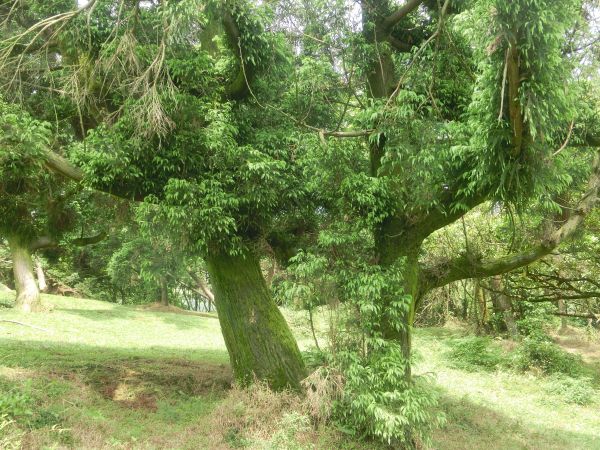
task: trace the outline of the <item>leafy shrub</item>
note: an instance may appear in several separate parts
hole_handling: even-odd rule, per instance
[[[517,369],[524,370],[538,369],[547,374],[563,374],[573,376],[580,375],[583,369],[581,358],[565,351],[553,343],[544,339],[529,337],[522,342],[514,356],[513,364]]]
[[[55,412],[42,408],[36,407],[35,400],[26,392],[12,389],[0,394],[0,417],[4,417],[8,420],[12,420],[21,425],[24,425],[30,428],[40,428],[46,426],[51,426],[60,423],[60,416]]]
[[[550,340],[543,328],[545,324],[544,319],[539,317],[527,317],[517,321],[517,325],[519,332],[522,336],[530,337],[539,340]]]
[[[438,401],[437,395],[426,378],[415,378],[409,382],[404,377],[407,362],[403,357],[400,346],[394,342],[383,341],[381,347],[372,351],[366,357],[356,353],[346,352],[339,355],[343,361],[342,370],[344,377],[344,387],[341,400],[338,402],[335,414],[345,430],[354,435],[366,434],[396,447],[413,448],[414,441],[427,443],[432,430],[444,423],[445,417],[435,411]]]
[[[409,333],[405,320],[410,308],[412,298],[403,291],[403,260],[389,267],[374,266],[354,257],[354,252],[353,257],[346,261],[338,260],[333,268],[318,263],[319,259],[305,255],[303,259],[297,258],[287,270],[291,275],[285,291],[293,294],[293,298],[307,305],[316,294],[312,286],[318,286],[319,298],[324,301],[335,290],[335,295],[323,304],[336,305],[342,299],[344,306],[335,308],[335,318],[330,324],[330,353],[314,352],[305,355],[310,367],[320,366],[306,382],[307,394],[305,409],[315,423],[335,422],[343,433],[355,436],[373,438],[395,447],[412,448],[415,444],[428,442],[431,431],[444,421],[444,416],[436,410],[438,396],[424,377],[411,379],[405,375],[409,370],[411,362],[405,358],[399,340],[385,338],[391,330],[398,334]],[[336,286],[332,292],[320,287]]]
[[[4,416],[19,421],[27,421],[31,419],[34,414],[34,410],[33,399],[27,394],[14,390],[10,390],[4,393],[0,393],[0,416]]]
[[[483,337],[469,336],[452,342],[452,348],[447,355],[451,362],[451,366],[455,368],[469,371],[484,370],[493,370],[503,364],[505,360],[500,349],[492,344],[491,339]]]
[[[568,403],[572,403],[580,405],[586,405],[591,403],[596,393],[590,378],[585,377],[577,378],[561,375],[554,375],[548,387],[548,392],[558,396]]]

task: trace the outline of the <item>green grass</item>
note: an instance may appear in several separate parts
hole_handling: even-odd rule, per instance
[[[43,295],[44,304],[51,308],[48,312],[25,315],[10,309],[0,309],[0,320],[14,320],[46,330],[0,321],[0,395],[9,391],[24,393],[33,403],[33,410],[55,411],[60,423],[35,428],[22,419],[26,444],[34,449],[66,444],[75,448],[170,447],[207,448],[210,434],[207,430],[189,435],[189,427],[198,428],[202,420],[226,394],[231,378],[227,355],[217,320],[200,316],[154,312],[92,300]],[[4,304],[9,297],[1,293]]]
[[[0,320],[16,320],[45,330],[0,321],[0,449],[19,444],[24,448],[139,448],[230,449],[221,436],[219,411],[236,411],[238,399],[228,395],[231,377],[227,356],[217,320],[200,316],[154,311],[96,301],[52,296],[43,296],[49,312],[26,315],[0,307]],[[416,330],[415,345],[422,357],[414,373],[432,373],[449,423],[434,434],[433,448],[442,450],[465,449],[600,449],[600,402],[597,398],[587,405],[569,404],[556,389],[556,379],[500,369],[451,368],[452,345],[462,336],[459,330],[431,328]],[[371,445],[341,439],[331,428],[309,433],[314,449],[375,448]],[[303,314],[285,311],[303,349],[312,346],[312,338]],[[326,317],[321,314],[315,319],[321,330],[318,337],[324,345]],[[0,294],[0,303],[10,303],[10,295]]]
[[[452,342],[461,335],[460,331],[436,328],[417,330],[414,344],[421,354],[421,359],[416,368],[416,373],[432,373],[441,394],[443,407],[448,419],[448,425],[434,434],[434,448],[453,450],[472,449],[558,449],[600,449],[600,399],[594,398],[588,406],[575,405],[564,400],[561,394],[552,390],[554,380],[550,377],[504,370],[489,371],[485,369],[479,371],[454,369],[450,360]],[[596,390],[596,397],[600,397],[600,390]]]

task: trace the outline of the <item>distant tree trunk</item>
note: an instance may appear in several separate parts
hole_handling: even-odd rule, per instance
[[[161,276],[159,281],[160,283],[160,291],[161,303],[164,307],[169,305],[168,290],[167,282],[165,277]]]
[[[562,257],[560,254],[555,255],[551,255],[551,259],[556,268],[558,277],[563,278],[563,270],[561,269]],[[561,316],[561,325],[558,333],[563,334],[567,331],[568,327],[567,316]],[[567,312],[565,303],[563,299],[558,299],[557,304],[558,312],[563,314]],[[564,221],[567,213],[563,212],[562,216],[560,216],[556,219]],[[561,204],[565,204],[565,202]]]
[[[233,256],[220,254],[211,256],[206,259],[211,282],[214,290],[220,324],[235,376],[242,383],[252,382],[253,378],[266,381],[274,389],[292,388],[299,389],[299,384],[306,374],[304,364],[296,342],[285,320],[274,301],[262,275],[258,258],[251,254]]]
[[[511,299],[503,293],[503,284],[501,275],[497,275],[492,278],[491,282],[493,291],[491,294],[492,302],[496,311],[502,315],[503,321],[506,328],[511,337],[515,338],[518,337],[518,330],[512,306]]]
[[[313,314],[313,308],[311,304],[308,308],[309,320],[309,322],[312,334],[317,350],[321,350],[316,334],[314,323]]]
[[[462,319],[466,321],[468,318],[468,295],[467,284],[466,280],[461,280],[461,283],[463,288],[462,309]]]
[[[270,262],[271,262],[271,264],[268,271],[266,279],[266,283],[268,287],[271,287],[273,279],[275,274],[276,266],[276,259],[272,258]]]
[[[487,314],[487,308],[484,290],[480,279],[473,279],[473,319],[475,323],[478,334],[483,333],[488,319]]]
[[[568,328],[567,321],[567,317],[565,316],[561,316],[561,326],[559,330],[559,334],[565,334]],[[563,299],[559,299],[557,302],[558,309],[559,313],[566,313],[566,309],[565,304]]]
[[[205,298],[207,299],[207,302],[202,302],[206,305],[205,308],[207,312],[211,312],[214,301],[214,293],[209,288],[204,280],[194,272],[190,270],[188,272],[190,276],[196,284]]]
[[[7,286],[1,283],[0,284],[0,292],[12,292],[12,290]]]
[[[39,258],[36,258],[35,268],[36,270],[37,279],[39,290],[42,292],[46,292],[48,287],[46,280],[45,274],[44,272],[40,261]]]
[[[15,308],[24,312],[38,311],[42,309],[39,290],[35,279],[31,255],[28,246],[19,238],[15,236],[10,236],[8,240],[13,263],[13,271],[15,283],[16,297],[16,301]]]

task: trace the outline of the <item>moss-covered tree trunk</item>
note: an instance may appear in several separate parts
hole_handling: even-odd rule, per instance
[[[223,335],[229,354],[235,377],[244,384],[250,382],[255,378],[267,381],[270,387],[277,390],[285,388],[298,389],[300,381],[305,377],[305,369],[301,355],[296,342],[285,320],[274,301],[267,287],[261,271],[258,258],[250,253],[240,256],[214,255],[207,258],[207,264]]]
[[[417,236],[407,232],[407,227],[401,220],[391,217],[374,230],[375,241],[378,261],[382,267],[389,267],[402,260],[403,293],[411,296],[404,314],[400,318],[400,324],[391,323],[387,321],[382,324],[384,337],[398,341],[402,348],[403,354],[406,360],[410,361],[412,342],[412,329],[414,322],[416,309],[421,298],[419,279],[419,272],[418,257],[422,240]],[[411,378],[410,364],[407,364],[406,373],[407,378]],[[394,301],[396,299],[390,298],[386,302]]]
[[[41,311],[41,303],[39,289],[35,278],[33,265],[30,251],[28,245],[23,240],[16,236],[12,236],[8,238],[13,264],[13,270],[16,294],[16,301],[15,308],[24,312]]]

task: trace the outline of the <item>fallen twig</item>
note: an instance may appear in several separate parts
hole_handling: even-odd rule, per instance
[[[43,331],[48,333],[52,333],[52,331],[47,329],[28,324],[17,321],[11,320],[2,319],[0,322],[12,323],[20,325]]]

